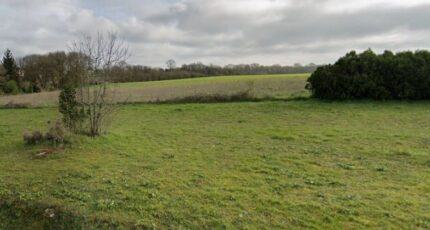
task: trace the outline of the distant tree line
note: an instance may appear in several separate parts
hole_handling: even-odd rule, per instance
[[[405,52],[394,53],[390,51],[386,51],[382,54],[377,55],[370,49],[358,54],[354,50],[342,57],[334,64],[319,67],[309,78],[307,87],[311,92],[314,97],[324,99],[375,99],[380,100],[403,99],[415,100],[424,99],[430,99],[430,52],[422,50],[414,52],[409,51]]]
[[[53,90],[61,88],[66,85],[74,85],[82,73],[87,67],[88,62],[82,59],[82,55],[75,52],[53,52],[42,55],[29,55],[21,58],[15,59],[10,50],[6,50],[0,68],[0,94],[5,94],[28,93]],[[221,66],[198,63],[187,64],[177,67],[175,61],[171,59],[166,62],[166,68],[157,68],[139,65],[130,65],[124,62],[111,67],[108,76],[104,76],[111,82],[128,82],[149,81],[179,79],[210,76],[229,75],[274,74],[301,73],[309,73],[314,71],[318,67],[313,63],[303,66],[299,64],[292,66],[283,66],[279,65],[265,66],[257,64],[246,64]],[[93,79],[93,83],[97,83],[97,79]]]
[[[113,68],[112,73],[110,77],[113,82],[123,82],[146,81],[166,80],[177,79],[212,76],[229,75],[244,75],[267,74],[278,74],[301,73],[311,73],[318,67],[314,64],[310,64],[305,66],[298,64],[294,66],[283,66],[279,65],[265,66],[257,64],[245,64],[221,66],[213,65],[207,65],[200,63],[185,64],[178,68],[174,67],[175,65],[169,59],[166,69],[160,68],[155,68],[137,65],[129,65],[117,66]]]

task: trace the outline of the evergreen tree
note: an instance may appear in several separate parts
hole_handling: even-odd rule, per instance
[[[83,120],[85,117],[85,115],[80,104],[79,104],[77,100],[76,91],[73,87],[69,86],[65,86],[60,92],[59,101],[59,111],[63,116],[63,122],[71,131],[76,132],[81,131]]]
[[[18,69],[14,58],[11,51],[8,49],[7,49],[4,55],[2,62],[4,68],[6,72],[6,81],[13,80],[18,83],[19,83]]]

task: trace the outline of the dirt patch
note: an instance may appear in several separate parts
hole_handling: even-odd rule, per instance
[[[63,152],[63,149],[57,148],[51,148],[47,149],[44,149],[36,151],[36,154],[35,152],[34,157],[38,158],[42,158],[47,157],[51,155],[53,155]]]

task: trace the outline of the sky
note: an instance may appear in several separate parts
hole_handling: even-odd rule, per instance
[[[67,50],[67,45],[84,33],[113,32],[127,42],[131,51],[130,64],[136,64],[163,67],[167,59],[174,59],[179,64],[197,62],[220,65],[250,63],[291,65],[295,63],[309,63],[324,64],[333,62],[350,50],[362,51],[369,48],[379,53],[387,49],[397,51],[407,50],[430,49],[430,0],[116,0],[0,0],[0,50],[11,49],[16,57],[35,53],[39,54],[61,50]]]

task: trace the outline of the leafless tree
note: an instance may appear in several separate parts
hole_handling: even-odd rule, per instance
[[[170,59],[166,61],[166,67],[170,70],[172,70],[176,68],[176,64],[175,60],[171,59]]]
[[[80,74],[78,82],[78,100],[86,117],[88,128],[88,133],[91,137],[100,135],[107,119],[112,114],[114,107],[114,91],[108,88],[108,79],[109,73],[113,67],[126,61],[130,56],[128,48],[125,42],[119,38],[115,33],[103,33],[99,32],[94,36],[87,34],[82,35],[79,39],[71,43],[69,47],[69,52],[74,52],[80,55],[79,59],[85,67],[86,71]]]

